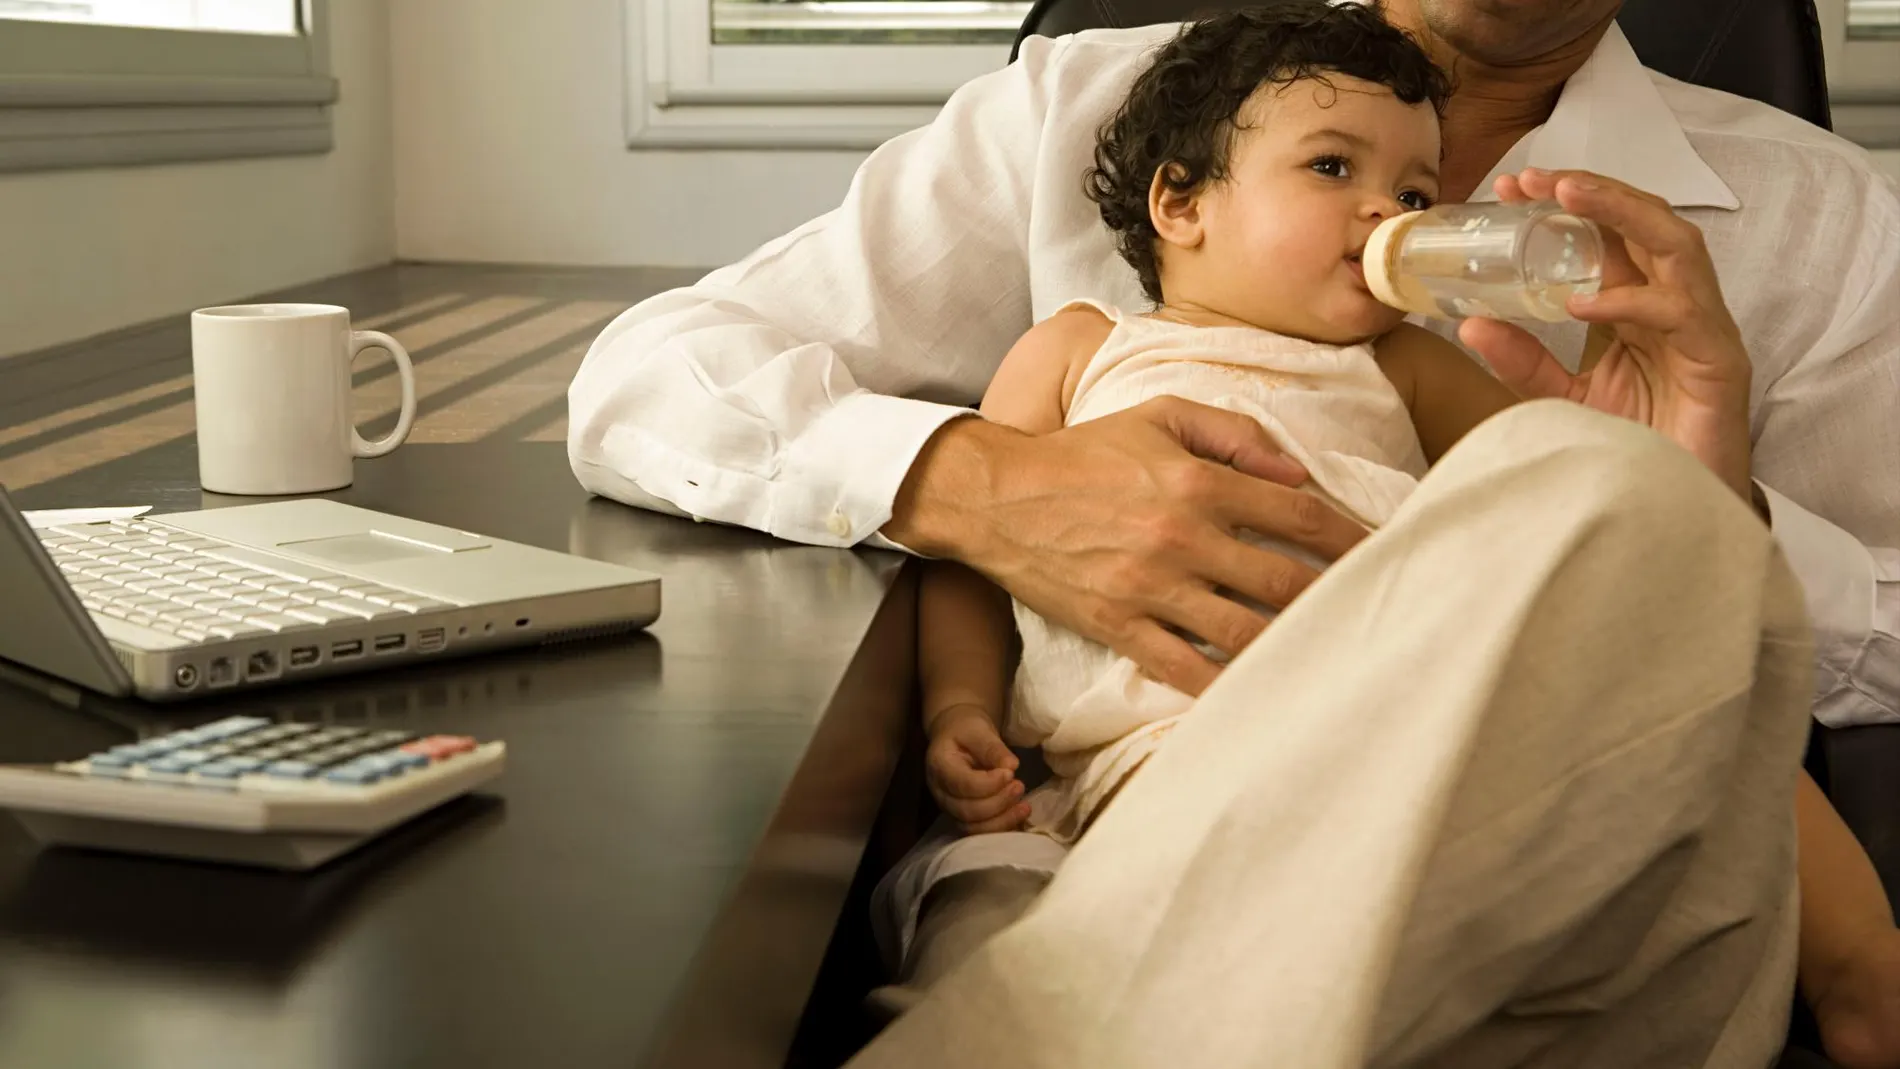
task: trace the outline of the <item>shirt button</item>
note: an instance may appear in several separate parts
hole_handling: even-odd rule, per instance
[[[852,526],[848,518],[840,512],[833,512],[827,520],[826,527],[830,534],[837,538],[842,539],[848,538],[852,532]]]

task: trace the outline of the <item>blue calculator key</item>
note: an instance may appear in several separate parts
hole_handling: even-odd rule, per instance
[[[162,757],[148,763],[146,767],[150,772],[164,774],[184,773],[204,764],[209,760],[205,755],[198,751],[184,750]]]
[[[422,768],[430,765],[431,761],[427,756],[403,751],[396,751],[406,768]]]
[[[235,780],[241,772],[226,762],[220,761],[215,761],[199,766],[194,770],[197,776],[208,779],[225,780]]]
[[[92,755],[88,759],[88,763],[93,766],[118,768],[127,767],[135,763],[136,759],[129,755],[108,751]]]
[[[218,763],[235,770],[239,774],[254,772],[265,767],[266,761],[251,757],[242,755],[227,758]]]
[[[378,770],[384,774],[399,774],[406,771],[409,766],[404,755],[396,752],[385,751],[358,758],[355,763]]]
[[[270,721],[264,718],[243,716],[233,716],[204,726],[196,730],[210,738],[222,739],[241,734],[270,725]]]
[[[125,758],[129,761],[135,763],[155,754],[147,743],[134,743],[112,747],[107,753]]]
[[[183,733],[179,733],[150,740],[143,744],[149,757],[159,756],[194,745],[194,741],[185,737]]]
[[[300,779],[312,776],[317,770],[317,766],[304,761],[286,760],[273,762],[264,770],[266,774],[274,777]]]
[[[361,762],[351,762],[328,771],[324,776],[325,781],[349,785],[365,785],[373,783],[384,775],[382,770]]]

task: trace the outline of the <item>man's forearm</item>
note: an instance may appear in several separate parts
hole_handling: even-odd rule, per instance
[[[944,424],[926,442],[916,456],[895,497],[891,516],[879,532],[890,540],[926,556],[969,561],[982,535],[982,515],[992,495],[994,474],[1009,446],[1024,436],[1019,432],[981,418],[962,418]]]

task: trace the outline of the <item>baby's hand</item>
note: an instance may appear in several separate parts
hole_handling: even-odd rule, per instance
[[[1025,790],[1014,774],[1019,762],[1002,739],[992,718],[983,710],[970,704],[944,710],[932,721],[926,759],[927,785],[942,810],[967,834],[1016,830],[1028,819],[1029,806],[1020,801]]]

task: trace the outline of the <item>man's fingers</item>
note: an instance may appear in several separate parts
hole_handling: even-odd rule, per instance
[[[1251,476],[1291,487],[1303,483],[1309,475],[1302,464],[1282,453],[1257,421],[1237,413],[1177,398],[1161,398],[1144,404],[1154,419],[1189,451],[1199,457],[1232,467]]]
[[[1663,332],[1679,331],[1693,322],[1696,312],[1694,301],[1683,290],[1671,287],[1643,286],[1628,286],[1603,290],[1591,297],[1572,297],[1566,305],[1570,313],[1580,321],[1629,324]]]
[[[967,826],[992,820],[1008,812],[1018,804],[1022,793],[1020,787],[1013,785],[1009,790],[998,792],[979,799],[970,799],[951,796],[939,797],[939,803],[944,812],[960,824]]]
[[[1460,340],[1490,365],[1504,384],[1522,398],[1574,398],[1577,381],[1536,338],[1520,327],[1495,320],[1472,318],[1459,325]]]
[[[1553,173],[1550,177],[1550,194],[1568,211],[1612,228],[1626,240],[1653,254],[1670,256],[1707,257],[1701,230],[1676,214],[1666,201],[1617,181],[1590,173]]]
[[[1129,657],[1150,676],[1187,694],[1198,696],[1218,675],[1219,667],[1185,640],[1150,620],[1138,622],[1136,632],[1126,644],[1117,647],[1118,651]]]
[[[968,834],[983,834],[1013,831],[1018,829],[1027,821],[1030,814],[1030,807],[1025,803],[1018,803],[997,817],[972,824],[962,824],[962,830]]]
[[[1292,542],[1329,561],[1337,560],[1366,537],[1367,530],[1309,492],[1262,484],[1222,472],[1209,505],[1232,526]],[[1218,552],[1225,558],[1221,574],[1208,576],[1219,583],[1247,593],[1264,602],[1283,607],[1284,603],[1273,587],[1259,588],[1261,570],[1275,570],[1277,561],[1296,570],[1296,575],[1274,577],[1300,580],[1288,596],[1309,585],[1315,572],[1277,555],[1228,538],[1230,546],[1202,546],[1195,551],[1203,558]]]
[[[1184,587],[1177,590],[1156,608],[1156,617],[1192,635],[1232,656],[1237,654],[1254,640],[1265,629],[1267,622],[1264,617],[1229,598],[1199,587]]]

